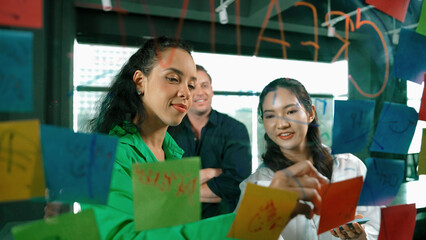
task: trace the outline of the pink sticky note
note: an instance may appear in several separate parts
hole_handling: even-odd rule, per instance
[[[421,99],[421,103],[419,113],[419,120],[421,120],[426,121],[426,72],[424,75],[424,87],[423,94]]]
[[[414,232],[416,220],[416,209],[415,204],[407,204],[403,205],[398,205],[386,207],[381,209],[381,223],[379,235],[378,240],[390,240],[409,239],[413,239]]]
[[[379,10],[393,17],[402,22],[404,22],[404,21],[406,14],[408,8],[409,0],[367,0],[366,3],[374,6]]]
[[[361,190],[363,182],[362,177],[361,176],[343,181],[328,184],[327,186],[322,189],[322,200],[320,218],[318,230],[318,234],[325,232],[335,227],[337,227],[347,222],[352,221],[355,217],[355,212]]]

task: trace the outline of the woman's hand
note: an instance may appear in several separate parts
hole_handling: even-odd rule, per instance
[[[352,223],[352,227],[350,227],[346,224],[340,226],[329,231],[335,237],[337,237],[341,239],[355,239],[366,240],[366,234],[364,228],[364,226],[362,226],[357,223]],[[356,214],[355,219],[363,218],[363,215],[357,215]],[[343,230],[339,228],[342,226]]]
[[[312,202],[314,206],[313,212],[309,205],[298,202],[290,217],[292,218],[299,214],[304,214],[308,218],[312,218],[313,213],[319,213],[319,210],[321,203],[320,189],[322,185],[328,183],[328,179],[326,178],[317,171],[310,161],[306,160],[307,161],[301,161],[285,169],[276,172],[269,187],[290,191],[297,192],[299,200],[303,200]]]

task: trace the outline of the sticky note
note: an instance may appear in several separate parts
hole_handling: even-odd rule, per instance
[[[414,232],[416,221],[416,209],[415,204],[408,204],[404,205],[400,205],[390,206],[385,208],[381,208],[381,219],[380,230],[378,240],[403,239],[413,239]]]
[[[23,200],[35,197],[44,197],[45,191],[45,184],[43,167],[40,140],[40,124],[38,120],[27,120],[21,121],[0,122],[0,202],[5,201]]]
[[[115,137],[103,134],[95,134],[75,133],[69,129],[47,125],[42,125],[41,130],[42,149],[47,188],[49,189],[49,200],[53,201],[68,202],[97,203],[106,204],[111,180],[112,170],[118,139]]]
[[[418,165],[418,175],[425,174],[426,174],[426,128],[424,128],[422,132],[422,138],[421,149],[419,154]]]
[[[405,22],[404,21],[406,14],[408,8],[409,0],[366,0],[366,4],[374,5],[376,8],[390,16],[395,18],[401,22]]]
[[[41,28],[43,24],[43,0],[2,0],[0,6],[0,25],[7,26],[22,27],[37,28]]]
[[[426,36],[422,35],[411,30],[402,28],[400,32],[400,36],[392,74],[396,77],[401,78],[405,80],[409,80],[420,84],[424,79],[424,74],[426,71]]]
[[[393,200],[398,192],[404,176],[405,164],[403,160],[386,159],[376,158],[367,158],[365,162],[367,169],[367,173],[366,178],[363,185],[358,205],[365,206],[373,206],[390,205]]]
[[[95,240],[100,239],[100,237],[94,214],[92,209],[86,210],[76,214],[70,213],[60,215],[49,219],[36,221],[23,225],[12,228],[12,232],[15,240],[25,240],[29,239],[34,240],[45,240],[50,239],[61,240],[59,239],[74,240],[88,239]]]
[[[338,182],[328,184],[321,189],[322,193],[322,202],[320,212],[320,219],[318,229],[318,235],[340,225],[353,220],[355,217],[355,213],[357,205],[363,182],[362,176]]]
[[[134,201],[135,227],[136,231],[166,227],[177,225],[200,220],[201,214],[199,172],[201,164],[199,157],[191,157],[178,160],[171,160],[163,162],[140,164],[134,164],[132,167],[132,177]]]
[[[426,82],[425,80],[425,84],[422,85],[424,85],[423,90],[421,101],[419,112],[419,118],[417,119],[421,120],[426,121],[426,89]],[[426,81],[426,73],[424,74],[424,78]]]
[[[377,125],[375,134],[373,138],[373,141],[370,147],[370,151],[377,152],[382,152],[400,154],[407,154],[417,123],[418,115],[415,109],[402,104],[385,102]]]
[[[424,1],[423,0],[420,16],[418,23],[418,25],[416,29],[416,32],[425,36],[426,36],[426,2]]]
[[[372,127],[374,116],[375,102],[368,100],[361,100],[339,101],[335,100],[335,109],[333,129],[333,139],[332,152],[333,154],[344,153],[353,153],[362,151],[367,146],[368,142],[369,133]]]
[[[0,87],[1,91],[0,98],[0,112],[29,112],[33,111],[33,39],[33,33],[26,31],[4,30],[0,30]]]
[[[260,186],[250,183],[248,183],[243,197],[234,220],[227,236],[230,237],[240,239],[257,239],[274,240],[278,239],[279,235],[287,224],[291,214],[297,202],[297,193],[285,191],[277,189]]]

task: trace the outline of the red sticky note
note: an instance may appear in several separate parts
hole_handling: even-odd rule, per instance
[[[43,23],[43,0],[1,0],[0,9],[0,25],[13,26],[20,27],[37,28],[41,28]]]
[[[379,10],[393,17],[402,22],[404,22],[404,21],[406,14],[408,8],[409,0],[367,0],[366,3],[374,6]]]
[[[347,222],[351,221],[355,218],[355,214],[356,208],[362,187],[363,181],[362,176],[342,181],[329,184],[322,189],[322,200],[320,218],[318,230],[318,235],[331,229],[339,226]]]
[[[421,120],[426,121],[426,72],[424,75],[424,87],[423,94],[421,99],[421,103],[419,113],[419,120]]]
[[[407,204],[403,205],[398,205],[386,207],[381,209],[381,223],[379,235],[378,240],[390,240],[409,239],[413,239],[414,232],[416,220],[416,209],[415,204]]]

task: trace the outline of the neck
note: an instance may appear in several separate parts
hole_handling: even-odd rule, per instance
[[[159,161],[164,161],[165,157],[165,154],[162,147],[163,147],[163,143],[167,129],[167,126],[160,126],[157,124],[152,123],[149,119],[145,119],[145,120],[140,126],[140,134],[144,142],[148,147],[157,159]]]
[[[188,112],[188,118],[191,125],[193,131],[198,139],[200,139],[201,135],[201,131],[202,129],[207,123],[209,119],[209,115],[211,111],[211,108],[210,110],[202,113],[196,113]]]
[[[281,150],[282,153],[290,160],[295,163],[296,163],[303,160],[309,160],[313,165],[313,158],[309,148],[305,147],[307,148],[302,149],[286,150]]]

